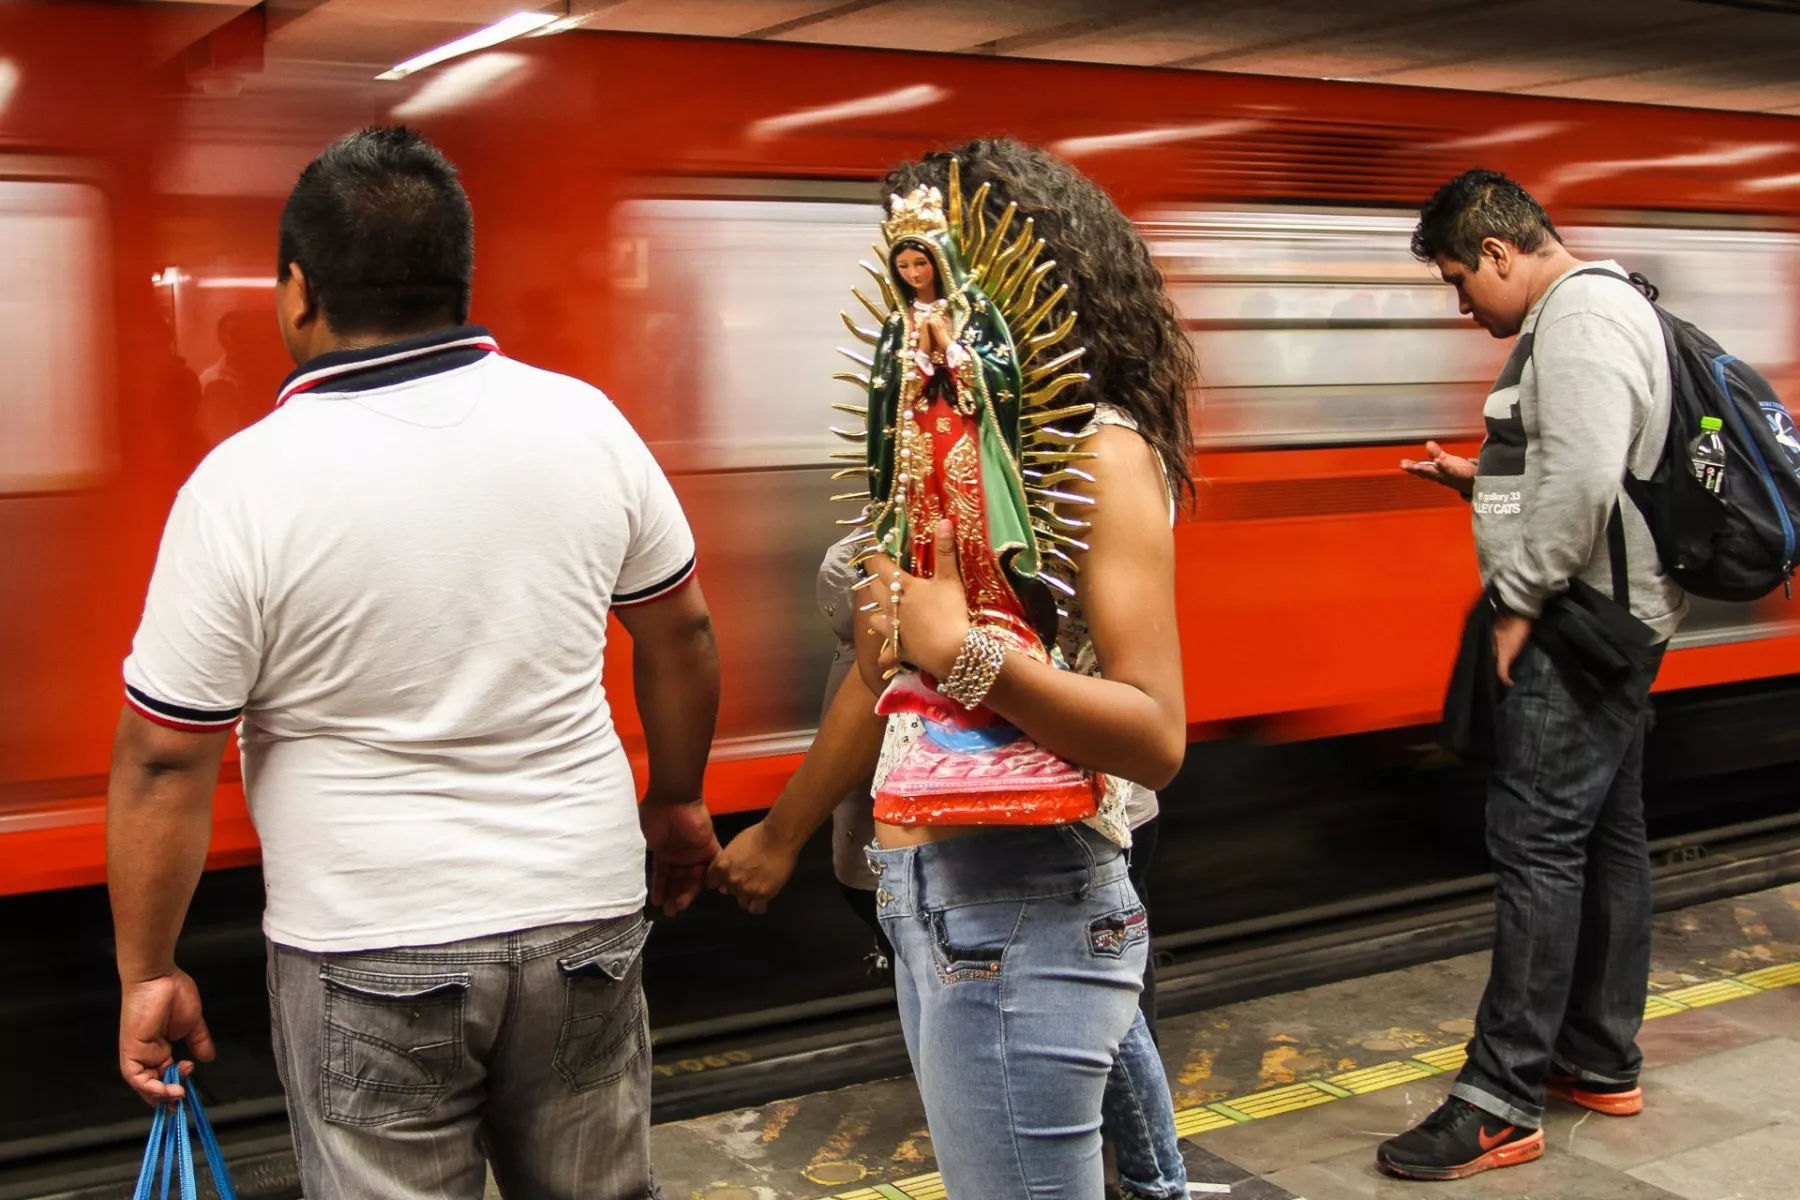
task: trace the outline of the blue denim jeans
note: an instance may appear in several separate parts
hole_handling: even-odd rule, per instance
[[[303,1188],[307,1197],[370,1200],[481,1200],[490,1166],[507,1200],[660,1200],[649,1158],[650,1052],[641,981],[641,952],[650,928],[641,915],[553,926],[435,945],[325,955],[271,943],[268,976],[276,1062],[285,1092]]]
[[[1125,852],[1088,828],[1073,826],[999,829],[896,850],[870,849],[881,919],[895,948],[898,1009],[947,1193],[982,1200],[1101,1200],[1104,1191],[1100,1111],[1107,1081],[1126,1035],[1142,1020],[1136,1004],[1148,951],[1147,918],[1127,876]]]
[[[1579,704],[1542,648],[1529,642],[1513,668],[1514,684],[1499,701],[1495,721],[1496,756],[1487,797],[1488,849],[1495,878],[1496,927],[1491,969],[1465,1067],[1451,1091],[1475,1106],[1520,1126],[1535,1128],[1543,1122],[1546,1071],[1552,1065],[1597,1083],[1635,1081],[1643,1060],[1635,1042],[1646,1000],[1651,942],[1652,895],[1642,792],[1642,760],[1651,711],[1649,693],[1663,654],[1660,648],[1623,688],[1592,709]]]
[[[1107,1081],[1102,1108],[1102,1135],[1111,1146],[1120,1183],[1125,1194],[1135,1200],[1188,1200],[1186,1166],[1180,1151],[1167,1079],[1155,1039],[1154,966],[1147,958],[1139,1000],[1140,1014],[1123,1041]],[[1148,876],[1158,837],[1156,817],[1133,830],[1134,842],[1128,853],[1128,877],[1148,913]]]
[[[1158,1049],[1142,1011],[1138,1013],[1122,1042],[1106,1082],[1102,1105],[1103,1136],[1111,1142],[1120,1184],[1127,1195],[1138,1200],[1188,1200],[1186,1168],[1178,1144],[1169,1087]]]

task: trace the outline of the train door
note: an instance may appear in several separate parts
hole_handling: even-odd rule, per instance
[[[0,557],[0,894],[98,881],[103,870],[103,803],[110,737],[120,698],[119,670],[171,490],[171,440],[184,396],[166,328],[158,321],[146,237],[158,117],[143,67],[142,22],[128,10],[28,5],[0,10]]]

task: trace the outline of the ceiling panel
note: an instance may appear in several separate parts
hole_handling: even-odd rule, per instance
[[[890,0],[776,34],[778,40],[817,43],[849,43],[898,49],[956,52],[1094,14],[1093,0],[986,0],[976,5],[963,0]]]
[[[1800,9],[1775,11],[1695,0],[810,0],[560,0],[543,11],[588,16],[587,28],[700,35],[1258,73],[1770,111],[1800,111]],[[530,5],[529,0],[269,0],[272,60],[385,66]],[[186,5],[197,16],[177,27],[202,32],[244,5]]]
[[[741,0],[731,5],[721,5],[715,0],[625,0],[601,8],[587,24],[587,28],[651,33],[722,37],[734,37],[812,15],[822,9],[819,0]]]

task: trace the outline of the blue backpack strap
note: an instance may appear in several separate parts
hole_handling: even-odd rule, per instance
[[[215,1133],[206,1114],[197,1090],[189,1086],[188,1091],[194,1122],[211,1175],[220,1200],[237,1200],[235,1189],[230,1179],[224,1158]]]

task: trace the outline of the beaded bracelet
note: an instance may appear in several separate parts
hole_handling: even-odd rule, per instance
[[[982,703],[1001,673],[1007,649],[1000,640],[984,630],[972,627],[965,636],[964,644],[947,676],[937,684],[939,692],[969,710],[975,709]]]

